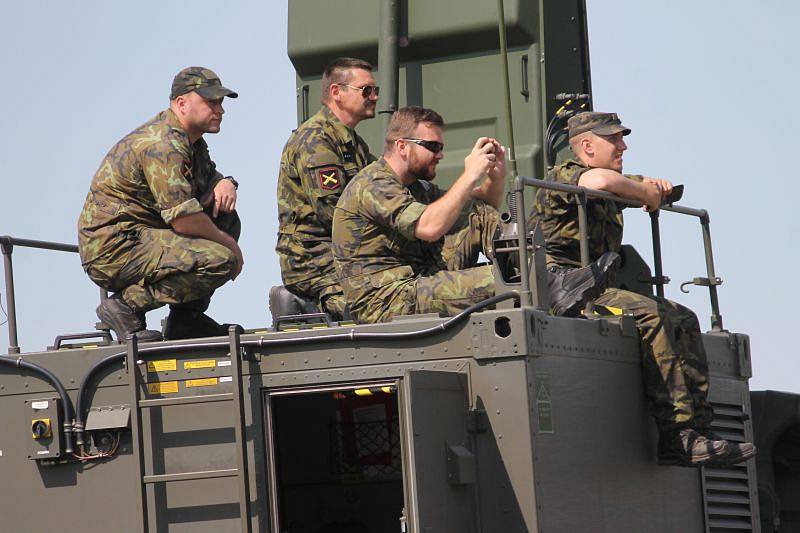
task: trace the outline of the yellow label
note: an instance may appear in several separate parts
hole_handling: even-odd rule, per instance
[[[147,371],[152,372],[175,371],[177,368],[177,364],[176,359],[172,359],[168,360],[148,361],[147,364]]]
[[[207,360],[187,361],[183,363],[184,369],[193,369],[212,368],[216,368],[216,360],[212,359],[211,360]]]
[[[189,380],[184,381],[187,388],[194,387],[213,386],[218,384],[218,378],[214,377],[213,378],[209,378]]]
[[[153,394],[161,394],[178,393],[178,381],[166,381],[168,382],[163,382],[147,383],[147,389],[148,393]]]

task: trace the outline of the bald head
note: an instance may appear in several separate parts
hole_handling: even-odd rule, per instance
[[[622,172],[622,154],[628,148],[623,139],[623,131],[608,135],[599,135],[590,131],[575,135],[569,139],[570,145],[576,157],[586,165],[595,168],[603,168]]]

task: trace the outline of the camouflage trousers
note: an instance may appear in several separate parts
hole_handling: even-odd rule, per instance
[[[215,290],[231,279],[236,265],[236,258],[232,251],[225,246],[209,240],[181,235],[169,229],[142,228],[132,238],[135,242],[128,252],[128,258],[124,265],[106,282],[108,269],[99,264],[88,265],[87,272],[92,279],[105,289],[121,293],[123,300],[136,311],[145,312],[167,304],[201,312],[207,309],[211,296]],[[218,227],[238,240],[241,225],[236,212],[229,214],[219,214],[217,219],[212,219]],[[95,270],[104,272],[104,276],[92,276]]]
[[[329,314],[333,320],[342,320],[344,317],[346,302],[333,265],[333,260],[329,242],[317,241],[304,242],[296,239],[295,235],[279,234],[276,249],[279,256],[282,278],[285,288],[296,295],[315,304],[321,311]]]
[[[360,322],[379,322],[391,320],[392,316],[431,313],[452,316],[472,305],[494,296],[495,291],[493,271],[491,265],[476,266],[481,252],[491,259],[493,241],[499,225],[499,212],[484,202],[477,201],[465,210],[444,238],[441,251],[441,264],[447,268],[433,270],[429,275],[415,276],[410,267],[400,267],[395,271],[402,273],[389,283],[383,284],[364,304],[353,308],[353,316]]]
[[[707,400],[708,390],[708,364],[697,317],[694,312],[684,306],[663,298],[649,297],[619,289],[607,289],[594,303],[621,308],[632,313],[640,335],[644,386],[646,397],[660,431],[688,427],[703,429],[709,428],[713,415],[713,410]]]

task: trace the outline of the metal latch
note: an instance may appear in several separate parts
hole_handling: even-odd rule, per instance
[[[694,280],[686,281],[680,285],[680,290],[684,293],[688,294],[689,290],[684,287],[691,285],[708,287],[721,285],[724,281],[718,277],[713,278],[701,277],[696,277],[692,279]]]

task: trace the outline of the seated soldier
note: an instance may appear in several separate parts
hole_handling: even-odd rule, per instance
[[[666,299],[610,288],[595,299],[595,303],[624,309],[633,313],[642,342],[642,362],[646,395],[660,433],[658,455],[660,463],[699,466],[714,461],[739,462],[753,456],[756,450],[752,444],[727,442],[710,431],[713,412],[708,402],[708,367],[698,320],[692,310]],[[615,113],[585,112],[570,118],[568,124],[570,145],[576,157],[554,168],[546,180],[606,191],[644,204],[647,211],[657,210],[673,189],[671,183],[665,180],[622,174],[622,156],[627,147],[623,139],[631,130],[622,125]],[[538,189],[529,224],[539,223],[545,235],[548,266],[554,271],[580,265],[577,205],[569,194],[552,190]],[[610,251],[618,252],[621,246],[623,229],[622,205],[612,201],[594,198],[588,200],[587,215],[590,260]]]
[[[430,312],[452,315],[494,295],[495,287],[491,265],[476,266],[480,251],[491,259],[493,238],[498,235],[499,216],[497,209],[502,202],[505,174],[505,150],[495,139],[480,137],[465,160],[465,171],[446,192],[430,182],[436,176],[436,167],[443,156],[443,118],[433,110],[412,106],[395,111],[387,128],[383,157],[365,168],[347,185],[336,207],[333,220],[333,253],[338,276],[353,318],[360,322],[389,321],[393,316]],[[581,306],[587,298],[602,291],[608,273],[619,256],[610,254],[594,265],[558,275],[551,288],[554,305],[563,315]]]
[[[94,177],[78,223],[79,249],[83,267],[91,279],[100,286],[115,293],[97,307],[97,316],[114,330],[120,341],[135,332],[140,341],[161,340],[160,332],[146,330],[145,312],[167,304],[171,305],[163,335],[167,340],[226,334],[227,328],[204,314],[215,289],[238,276],[243,266],[243,255],[237,243],[241,224],[235,212],[238,182],[217,172],[202,134],[219,132],[224,111],[222,105],[224,97],[237,98],[237,93],[222,86],[216,74],[206,68],[190,67],[176,74],[172,85],[169,108],[124,137],[106,155]]]

